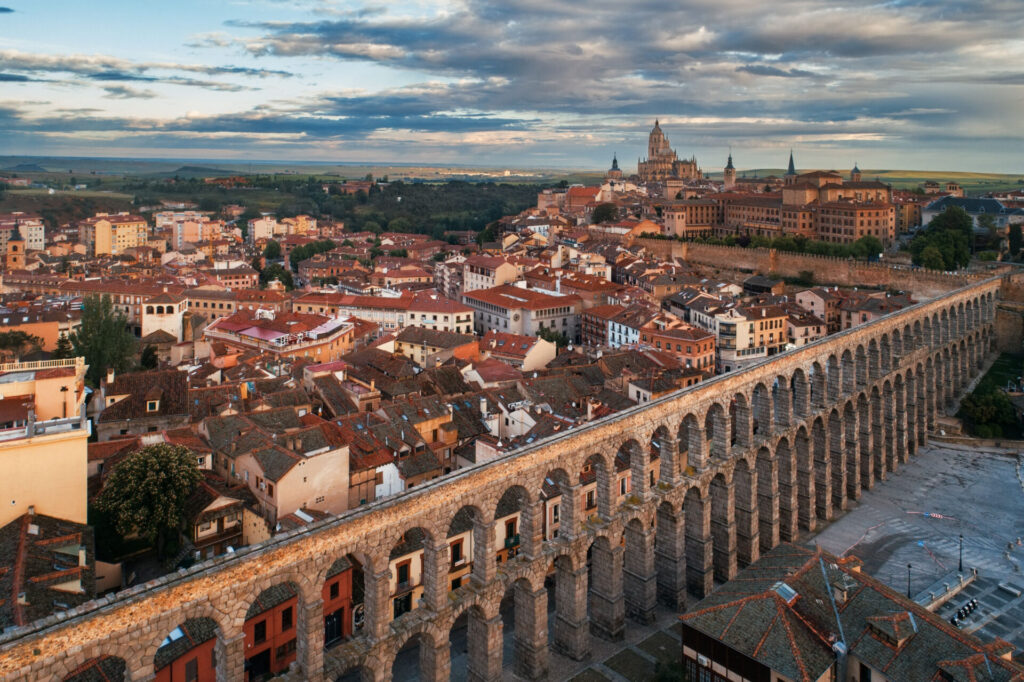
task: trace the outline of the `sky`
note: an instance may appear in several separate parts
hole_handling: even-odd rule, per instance
[[[646,152],[647,136],[656,117],[681,157],[695,156],[705,171],[720,171],[731,148],[737,168],[784,167],[792,148],[799,168],[903,169],[1024,173],[1024,3],[1020,0],[774,0],[422,0],[363,2],[352,0],[92,0],[0,0],[0,155],[80,156],[478,165],[518,168],[607,168],[614,153],[628,172]]]

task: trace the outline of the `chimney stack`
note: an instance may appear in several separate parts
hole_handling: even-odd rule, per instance
[[[106,375],[106,381],[108,386],[113,384],[115,377],[115,372],[114,368],[108,368]]]

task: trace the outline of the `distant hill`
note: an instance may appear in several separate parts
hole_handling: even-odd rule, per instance
[[[216,168],[199,166],[185,165],[171,171],[160,172],[149,174],[152,177],[166,178],[181,177],[187,178],[204,177],[220,177],[237,175],[237,172]]]
[[[6,172],[38,173],[44,173],[48,172],[46,169],[36,164],[19,164],[15,166],[2,169]]]

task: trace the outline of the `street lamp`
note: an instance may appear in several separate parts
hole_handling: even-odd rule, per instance
[[[907,583],[907,595],[908,599],[911,598],[911,570],[912,566],[909,562],[907,565],[908,574]]]
[[[963,572],[963,536],[961,533],[959,536],[959,560],[958,571],[961,575]]]

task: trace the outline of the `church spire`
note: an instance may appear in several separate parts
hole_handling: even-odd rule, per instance
[[[732,157],[731,150],[731,146],[730,149],[727,164],[725,168],[727,170],[734,170],[733,160]]]
[[[787,175],[791,176],[796,175],[795,165],[794,161],[793,152],[791,148],[790,152],[788,168]]]
[[[614,170],[618,170],[619,168],[617,160],[617,153],[613,153],[613,158],[612,169]]]

